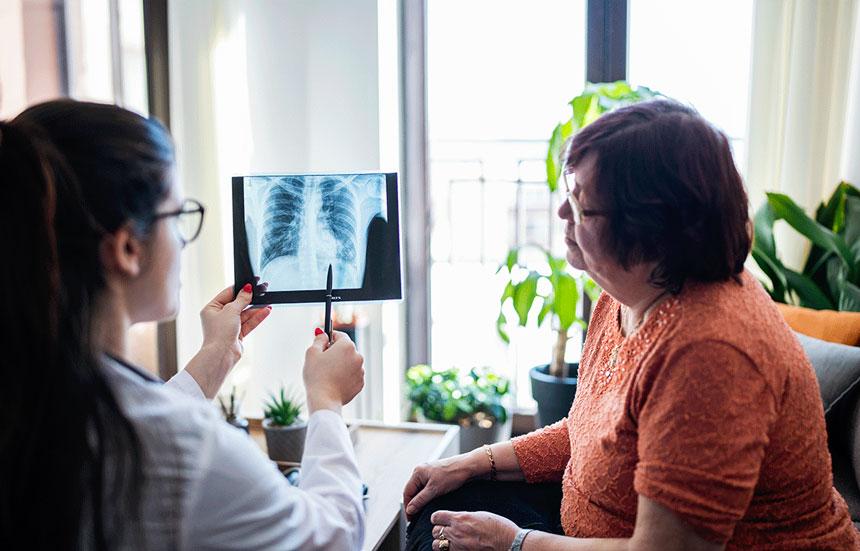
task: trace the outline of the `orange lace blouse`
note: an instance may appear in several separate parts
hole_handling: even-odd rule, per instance
[[[625,339],[619,330],[620,304],[604,293],[596,304],[580,368],[577,395],[567,419],[511,441],[528,482],[561,481],[563,486],[562,521],[566,535],[592,538],[631,537],[635,524],[638,493],[674,511],[705,539],[726,544],[728,549],[755,548],[860,549],[860,538],[852,523],[844,500],[833,487],[822,404],[815,375],[801,347],[758,281],[745,272],[740,283],[688,284],[682,293],[659,304],[635,333]],[[617,361],[611,369],[609,358],[616,346]]]

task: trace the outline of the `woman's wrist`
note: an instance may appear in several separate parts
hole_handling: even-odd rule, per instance
[[[336,399],[330,397],[323,394],[307,393],[306,397],[307,401],[308,415],[312,415],[314,412],[322,410],[328,410],[333,411],[338,414],[342,414],[342,404]]]
[[[491,464],[488,458],[484,447],[479,447],[466,454],[469,476],[470,479],[482,479],[490,477],[491,468]]]
[[[229,348],[215,343],[205,343],[190,361],[186,367],[186,371],[191,375],[208,399],[213,399],[220,389],[227,375],[238,360],[237,354],[231,352]]]

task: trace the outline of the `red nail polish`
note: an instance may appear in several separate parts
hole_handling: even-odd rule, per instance
[[[314,336],[318,336],[324,333],[324,331],[320,328],[315,328],[314,334],[316,335]]]
[[[251,293],[252,287],[250,283],[247,284],[246,283],[242,289],[243,292]]]

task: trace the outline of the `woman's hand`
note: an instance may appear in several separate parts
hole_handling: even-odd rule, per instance
[[[222,350],[232,356],[234,364],[240,359],[243,351],[243,339],[255,329],[271,313],[271,306],[260,308],[247,308],[252,300],[251,283],[244,286],[234,299],[232,287],[227,287],[217,295],[201,310],[200,314],[203,332],[203,347],[211,346]],[[268,287],[267,283],[257,284],[257,290],[264,290]]]
[[[474,454],[463,454],[456,456],[422,464],[415,468],[404,489],[403,500],[405,510],[408,520],[413,520],[428,502],[437,497],[446,494],[459,488],[472,478],[483,474],[476,463]]]
[[[228,373],[241,357],[243,350],[243,339],[261,323],[271,313],[271,307],[257,308],[247,308],[252,300],[251,285],[247,284],[233,300],[233,287],[225,288],[205,306],[200,313],[203,332],[203,344],[200,350],[185,368],[194,379],[207,399],[213,399],[223,383]],[[267,284],[258,284],[257,290],[266,290]]]
[[[436,551],[440,551],[440,543],[443,537],[449,542],[448,551],[455,551],[508,551],[520,528],[511,521],[501,516],[486,512],[455,512],[439,510],[433,513],[430,520],[433,524],[432,534],[434,538],[432,549]]]
[[[329,345],[329,338],[321,329],[317,329],[314,341],[306,352],[303,376],[306,390],[309,413],[322,409],[328,409],[339,413],[342,406],[348,403],[360,392],[364,385],[364,359],[357,351],[349,336],[339,331],[333,331],[333,342]]]

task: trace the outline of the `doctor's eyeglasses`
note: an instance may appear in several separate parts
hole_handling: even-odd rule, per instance
[[[176,210],[157,214],[153,216],[153,220],[157,220],[163,218],[176,218],[176,228],[183,246],[183,247],[197,238],[201,230],[205,209],[201,203],[193,199],[186,199],[182,204],[181,208]]]

